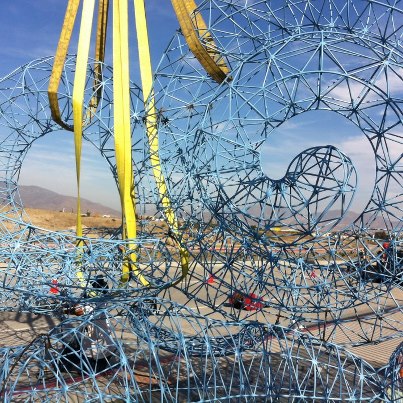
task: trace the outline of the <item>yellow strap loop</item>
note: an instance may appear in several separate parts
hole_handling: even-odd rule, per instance
[[[182,272],[181,278],[172,285],[179,283],[187,274],[189,269],[189,263],[188,252],[180,243],[179,236],[178,221],[172,208],[168,191],[162,169],[159,156],[159,146],[157,124],[157,115],[155,105],[154,95],[152,91],[153,78],[149,46],[148,34],[144,0],[134,0],[137,37],[138,45],[140,69],[143,93],[144,102],[146,106],[146,127],[150,151],[150,157],[152,168],[160,198],[168,224],[173,233],[173,237],[178,244],[181,262]]]
[[[66,57],[76,16],[80,2],[80,0],[69,0],[61,33],[55,57],[51,75],[48,90],[48,94],[52,118],[57,123],[66,130],[72,131],[74,129],[62,120],[58,100],[57,93],[59,86],[61,77],[64,67]]]
[[[114,94],[114,128],[115,150],[118,180],[124,220],[124,235],[129,239],[135,239],[137,235],[135,211],[134,188],[131,146],[130,103],[130,88],[129,67],[128,44],[128,0],[114,0],[113,21],[113,60],[114,82],[113,88]],[[122,268],[122,283],[129,281],[130,267],[129,262],[125,262]],[[144,286],[150,286],[147,280],[133,264],[132,270]],[[136,252],[129,253],[128,259],[135,263],[136,261]],[[135,244],[129,242],[129,251],[135,251]]]
[[[81,0],[69,0],[61,33],[54,61],[48,89],[48,94],[52,118],[57,123],[66,130],[73,131],[73,127],[62,120],[57,94],[64,66],[73,29],[79,6]],[[102,82],[102,68],[99,62],[103,63],[105,56],[106,33],[108,12],[109,0],[100,0],[99,5],[98,17],[97,38],[95,56],[96,63],[94,69],[94,89],[95,93],[90,101],[88,110],[86,114],[86,121],[91,121],[98,106],[101,93],[100,83]]]
[[[213,38],[208,30],[206,25],[200,13],[195,13],[197,6],[194,0],[171,0],[174,9],[183,34],[188,45],[191,51],[201,64],[206,71],[216,82],[221,83],[226,79],[230,71],[224,60],[218,51]],[[200,36],[203,38],[203,42],[207,45],[207,48],[201,43]]]
[[[228,77],[230,70],[226,63],[224,58],[220,53],[218,48],[215,43],[214,39],[207,27],[205,22],[200,12],[195,12],[197,6],[194,0],[185,0],[184,2],[187,10],[192,20],[192,22],[197,33],[201,43],[206,47],[209,54],[214,60],[217,65],[223,72]]]

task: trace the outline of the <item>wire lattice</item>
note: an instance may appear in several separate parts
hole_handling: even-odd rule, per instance
[[[403,73],[401,45],[403,16],[400,2],[359,0],[272,1],[203,0],[195,12],[203,16],[210,34],[199,28],[200,41],[223,58],[232,73],[218,86],[204,71],[190,51],[180,31],[173,37],[156,71],[154,89],[158,114],[159,153],[172,205],[178,218],[180,240],[190,254],[190,273],[180,284],[170,287],[180,276],[180,256],[171,230],[160,220],[164,216],[152,172],[144,125],[145,113],[140,89],[132,83],[131,92],[133,160],[139,231],[136,266],[152,285],[144,288],[134,275],[124,287],[119,282],[124,251],[120,230],[100,233],[88,228],[81,252],[75,248],[76,236],[68,232],[53,232],[33,226],[25,212],[18,193],[18,180],[23,161],[36,139],[60,130],[50,117],[47,90],[53,58],[40,59],[23,66],[0,80],[1,169],[0,253],[1,311],[33,313],[49,322],[43,334],[0,347],[0,394],[4,401],[225,401],[353,401],[398,401],[401,396],[402,278],[402,164],[403,152],[402,111]],[[373,150],[376,172],[371,199],[354,222],[343,224],[360,179],[349,155],[332,145],[317,145],[295,156],[282,179],[274,180],[263,172],[264,145],[275,129],[296,116],[315,110],[333,111],[358,126]],[[83,136],[105,158],[116,180],[116,170],[113,143],[112,70],[103,65],[100,104],[91,121],[87,121]],[[72,122],[71,92],[75,58],[71,56],[66,63],[59,98],[64,122]],[[378,345],[397,348],[386,362],[367,352]],[[93,92],[94,65],[89,65],[85,97],[88,104]],[[384,231],[381,235],[372,228],[381,221]],[[78,268],[85,274],[84,284],[77,277]]]

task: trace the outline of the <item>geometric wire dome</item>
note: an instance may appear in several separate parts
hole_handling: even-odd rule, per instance
[[[45,232],[29,223],[18,198],[18,177],[22,162],[34,139],[58,129],[51,119],[46,95],[52,59],[39,59],[1,79],[0,98],[1,125],[8,128],[0,144],[2,171],[1,257],[2,309],[44,313],[55,320],[54,328],[25,346],[2,347],[1,393],[6,402],[19,397],[24,401],[62,401],[75,398],[82,401],[122,399],[128,401],[209,401],[238,399],[356,400],[397,399],[399,378],[397,351],[387,370],[378,370],[353,354],[357,346],[401,338],[402,195],[402,101],[401,9],[384,1],[244,1],[202,1],[193,13],[202,15],[208,28],[197,31],[202,43],[224,59],[232,72],[220,86],[210,78],[190,51],[181,32],[174,36],[157,69],[154,88],[156,100],[161,163],[179,225],[180,236],[190,255],[190,274],[175,287],[166,288],[180,277],[179,256],[168,229],[164,234],[155,222],[142,220],[136,245],[137,265],[153,287],[141,287],[135,275],[125,287],[119,287],[122,238],[118,232],[99,238],[85,237],[84,270],[86,284],[78,282],[74,234]],[[375,154],[376,176],[371,199],[356,221],[341,229],[339,224],[348,209],[356,189],[357,175],[349,156],[332,145],[318,145],[295,156],[282,180],[273,180],[262,171],[262,145],[275,128],[297,115],[314,110],[330,110],[346,118],[362,130]],[[154,207],[156,216],[164,216],[151,172],[150,151],[146,145],[140,89],[132,84],[131,93],[133,161],[138,212]],[[116,170],[113,150],[112,73],[104,65],[101,100],[96,115],[83,134],[107,160],[116,179]],[[63,87],[59,95],[64,121],[71,119],[70,94],[74,58],[69,58],[65,66]],[[370,227],[376,221],[382,220],[387,239],[374,238]],[[92,98],[92,72],[89,66],[86,99]],[[78,318],[65,315],[80,304],[84,314]],[[54,278],[59,286],[57,294],[48,295]]]
[[[223,56],[231,69],[231,77],[217,88],[186,46],[181,32],[175,36],[157,70],[156,85],[161,124],[159,129],[162,157],[173,197],[180,202],[176,208],[185,216],[193,209],[196,223],[209,214],[220,224],[205,241],[205,249],[214,254],[213,274],[222,280],[215,296],[209,291],[212,306],[219,306],[223,288],[258,294],[270,305],[284,311],[316,314],[327,311],[335,319],[349,307],[372,303],[382,311],[381,296],[389,293],[393,284],[401,280],[402,178],[401,94],[402,90],[400,29],[401,12],[385,3],[320,1],[315,3],[258,1],[248,4],[225,1],[204,1],[195,12],[202,15],[214,40],[215,51]],[[261,169],[263,155],[259,149],[275,128],[297,115],[315,110],[328,110],[343,116],[359,127],[371,145],[376,160],[376,176],[371,199],[356,221],[346,228],[328,233],[344,216],[355,188],[354,170],[347,156],[332,146],[308,150],[296,156],[282,180],[271,180]],[[387,252],[383,250],[384,239],[374,239],[370,224],[381,221],[390,242]],[[213,46],[206,35],[206,46]],[[291,231],[277,231],[279,226]],[[340,176],[333,176],[336,167]],[[329,213],[338,211],[336,218]],[[221,241],[220,248],[213,247]]]

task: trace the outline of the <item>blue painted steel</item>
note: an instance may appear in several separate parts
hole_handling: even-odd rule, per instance
[[[51,119],[46,92],[53,59],[36,60],[0,79],[0,193],[0,251],[1,311],[39,313],[52,321],[50,328],[27,344],[3,345],[0,349],[0,394],[4,401],[180,401],[286,400],[311,401],[398,401],[401,395],[401,345],[392,355],[389,364],[379,370],[376,357],[359,357],[365,347],[386,341],[398,345],[403,330],[401,313],[402,251],[402,166],[403,150],[402,109],[403,82],[401,1],[337,0],[286,1],[275,0],[203,0],[198,7],[215,41],[215,52],[225,58],[232,75],[219,86],[202,69],[179,32],[173,37],[156,71],[154,88],[159,122],[160,155],[172,203],[179,221],[181,240],[190,254],[190,274],[176,287],[167,286],[180,276],[179,254],[163,214],[151,170],[140,90],[134,83],[131,89],[133,159],[139,222],[137,266],[154,285],[146,289],[134,277],[123,288],[119,282],[124,246],[120,232],[88,228],[81,255],[75,248],[75,234],[38,229],[29,220],[18,194],[18,177],[25,157],[36,140],[59,130]],[[274,130],[299,114],[320,110],[333,111],[359,127],[373,150],[376,172],[371,199],[355,221],[345,224],[359,178],[350,156],[333,145],[314,146],[295,156],[282,179],[275,180],[262,171],[265,144]],[[83,135],[106,160],[116,179],[113,144],[112,71],[103,65],[102,97],[98,110]],[[75,58],[68,58],[59,97],[64,121],[72,122],[71,87]],[[91,100],[93,66],[89,66],[86,100]],[[213,46],[200,30],[199,35],[205,46]],[[84,272],[84,285],[77,277],[77,270]]]

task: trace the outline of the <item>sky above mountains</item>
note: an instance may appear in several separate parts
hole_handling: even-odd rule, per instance
[[[309,112],[301,116],[291,119],[274,132],[262,147],[262,170],[273,178],[281,178],[287,169],[288,165],[296,155],[308,147],[331,144],[339,148],[351,158],[358,172],[359,188],[351,209],[360,212],[369,199],[374,181],[374,157],[370,145],[357,127],[345,119],[329,112]],[[0,66],[0,77],[3,77],[16,68],[36,58],[53,55],[56,49],[65,12],[67,0],[14,0],[0,3],[0,54],[2,62]],[[50,189],[59,193],[74,196],[76,187],[73,138],[70,132],[46,137],[36,141],[29,152],[23,165],[19,182],[24,185],[36,185]],[[119,197],[112,176],[106,163],[92,148],[84,143],[82,170],[82,197],[107,205],[115,209],[119,208]],[[153,66],[156,67],[167,45],[177,29],[178,24],[170,1],[148,0],[146,4]],[[135,36],[133,11],[128,18],[131,24],[130,57],[133,62],[131,72],[132,80],[139,83],[138,61]],[[71,43],[70,53],[75,53],[77,41],[77,29]],[[111,51],[105,61],[111,65]]]
[[[0,56],[2,61],[0,65],[0,77],[4,77],[18,67],[38,58],[54,55],[58,42],[68,0],[15,0],[0,2]],[[37,185],[67,195],[76,196],[76,186],[74,147],[72,135],[68,132],[59,132],[36,140],[24,161],[19,182],[24,185]],[[120,209],[120,201],[113,178],[106,163],[96,150],[84,142],[82,160],[82,180],[81,191],[82,197],[105,204],[115,209]],[[149,27],[149,35],[153,67],[157,65],[170,39],[178,28],[176,17],[169,1],[147,0],[147,15]],[[132,62],[131,75],[134,82],[139,82],[138,62],[133,9],[129,17],[130,31],[130,58]],[[78,40],[77,30],[80,20],[80,14],[78,14],[69,52],[75,54]],[[112,64],[111,51],[106,56],[106,63]],[[111,45],[111,20],[109,24],[108,44]],[[131,8],[133,2],[129,2]],[[93,56],[92,50],[89,56]]]

